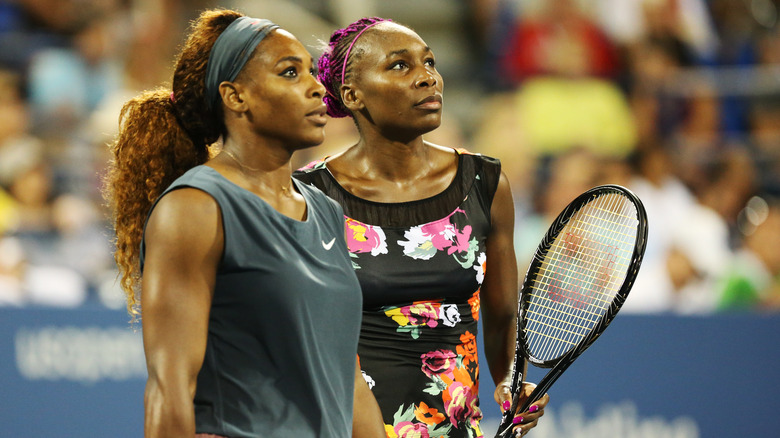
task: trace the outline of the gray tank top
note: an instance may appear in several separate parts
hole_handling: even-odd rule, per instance
[[[218,202],[223,220],[225,248],[217,276],[209,323],[207,347],[204,362],[198,376],[195,400],[196,429],[198,433],[208,433],[232,437],[294,437],[343,438],[351,435],[354,375],[362,302],[360,287],[350,261],[344,238],[344,216],[341,207],[318,190],[295,180],[296,187],[306,200],[308,214],[306,221],[297,221],[279,213],[256,195],[234,184],[209,166],[197,166],[178,178],[162,195],[179,188],[192,187],[206,192]],[[141,258],[142,268],[144,245],[142,241]]]

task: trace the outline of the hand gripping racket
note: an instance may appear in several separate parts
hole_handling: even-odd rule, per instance
[[[512,407],[504,413],[496,438],[508,438],[513,430],[512,420],[515,412],[525,412],[529,406],[541,398],[566,369],[599,337],[617,314],[632,287],[641,263],[647,241],[647,220],[645,210],[640,200],[628,189],[615,185],[603,185],[591,189],[574,199],[559,215],[552,224],[534,254],[521,288],[517,326],[517,342],[511,389],[513,396]],[[522,407],[517,411],[520,390],[527,367],[527,361],[541,368],[552,368],[542,379]]]

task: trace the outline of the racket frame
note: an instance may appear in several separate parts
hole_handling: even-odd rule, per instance
[[[556,218],[551,225],[537,248],[522,283],[518,309],[516,350],[511,387],[513,397],[511,406],[503,415],[496,438],[507,438],[514,427],[512,420],[515,412],[524,412],[534,403],[539,400],[562,374],[604,331],[613,320],[625,301],[634,283],[642,261],[647,241],[647,218],[646,211],[640,199],[632,192],[626,188],[615,184],[608,184],[595,187],[583,193],[570,202]],[[536,274],[539,270],[547,253],[561,232],[575,214],[585,205],[594,199],[609,194],[619,194],[626,197],[636,207],[638,223],[634,249],[625,278],[610,306],[586,336],[567,352],[553,360],[544,361],[532,357],[528,349],[525,334],[526,321],[523,315],[530,302],[529,294],[525,293],[533,286]],[[552,368],[543,378],[518,411],[519,393],[529,362],[540,368]]]

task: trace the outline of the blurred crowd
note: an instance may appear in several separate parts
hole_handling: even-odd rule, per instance
[[[414,27],[432,47],[445,83],[445,123],[428,137],[429,141],[499,157],[512,184],[516,206],[516,247],[521,274],[550,222],[571,199],[592,186],[607,183],[625,185],[642,198],[649,215],[649,242],[641,272],[624,310],[640,313],[703,314],[730,311],[780,311],[780,0],[398,0],[391,2],[348,0],[319,1],[295,0],[0,0],[0,305],[104,306],[122,308],[125,302],[116,282],[109,218],[101,194],[102,178],[122,103],[140,91],[169,83],[173,56],[189,21],[204,7],[234,7],[250,15],[270,18],[293,32],[318,56],[317,40],[327,40],[330,30],[363,15],[383,15]],[[299,165],[342,148],[358,138],[349,119],[329,121],[326,144],[296,157]]]

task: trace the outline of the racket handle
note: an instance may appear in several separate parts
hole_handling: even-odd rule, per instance
[[[499,424],[498,431],[494,438],[511,438],[514,425],[512,422],[515,412],[526,412],[530,406],[542,397],[568,366],[568,364],[558,369],[554,370],[543,379],[536,387],[518,410],[509,409],[503,414],[501,423]],[[512,407],[517,408],[516,405]]]
[[[532,392],[520,408],[519,412],[524,412],[528,410],[530,406],[541,398],[565,370],[568,366],[568,363],[565,366],[555,369],[540,382]]]

